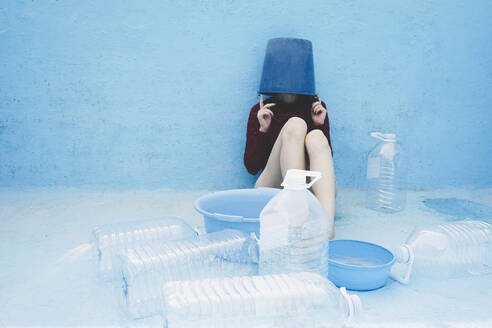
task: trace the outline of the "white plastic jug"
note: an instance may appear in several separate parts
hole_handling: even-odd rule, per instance
[[[366,194],[366,207],[378,211],[392,213],[402,210],[405,206],[406,200],[405,177],[405,170],[401,158],[401,146],[396,140],[396,134],[385,134],[378,132],[371,132],[371,136],[381,141],[369,153],[367,165]]]
[[[259,270],[260,274],[269,274],[306,271],[318,273],[326,277],[328,273],[328,250],[330,230],[329,219],[329,214],[319,201],[308,189],[322,177],[320,172],[293,169],[288,171],[282,184],[284,188],[266,205],[260,214],[260,234],[259,247],[260,253]],[[311,182],[306,184],[306,177],[313,177]]]

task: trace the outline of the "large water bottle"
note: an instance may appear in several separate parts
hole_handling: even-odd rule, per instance
[[[366,198],[366,207],[378,211],[392,213],[400,211],[405,207],[406,199],[405,175],[404,168],[401,157],[401,146],[396,140],[395,134],[383,134],[379,132],[372,132],[370,135],[375,138],[381,140],[369,153],[367,165]]]
[[[447,223],[416,228],[407,239],[406,243],[401,245],[394,253],[398,263],[404,264],[404,274],[397,273],[397,266],[393,268],[392,277],[402,283],[407,284],[412,276],[423,278],[439,279],[490,273],[492,272],[492,226],[487,222],[472,220],[466,220],[451,223]]]
[[[318,274],[307,272],[297,272],[297,273],[251,276],[191,281],[182,281],[169,283],[164,286],[166,322],[166,328],[219,327],[251,328],[256,327],[314,327],[339,327],[351,321],[362,309],[359,297],[355,295],[348,295],[344,287],[339,289],[328,280]]]
[[[309,171],[292,169],[288,170],[282,184],[284,188],[266,205],[260,214],[260,235],[259,246],[260,252],[259,273],[266,274],[307,271],[318,273],[326,277],[328,273],[328,253],[330,229],[330,223],[329,214],[316,197],[308,190],[321,176],[320,172]],[[306,177],[313,177],[310,183],[306,183]]]
[[[256,240],[237,230],[225,230],[203,235],[196,239],[185,240],[168,243],[150,245],[129,250],[120,255],[121,264],[122,294],[122,305],[131,317],[138,318],[158,314],[161,307],[162,297],[162,285],[166,282],[179,280],[198,279],[212,277],[221,277],[253,274],[257,274],[257,265],[252,262],[257,261],[258,253]]]
[[[105,281],[111,281],[118,277],[119,268],[115,266],[115,259],[119,253],[128,249],[144,246],[155,242],[159,243],[183,239],[196,238],[198,235],[190,226],[181,219],[172,217],[137,221],[123,222],[105,225],[94,228],[93,233],[97,254],[100,277]]]

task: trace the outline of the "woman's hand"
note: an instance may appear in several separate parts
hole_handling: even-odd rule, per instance
[[[264,96],[260,95],[260,108],[257,114],[258,122],[259,120],[260,127],[259,131],[263,132],[267,132],[270,126],[272,118],[274,115],[270,108],[276,105],[275,103],[272,103],[264,105],[263,102],[263,97]]]
[[[311,114],[312,120],[315,126],[322,126],[324,123],[326,116],[326,110],[322,105],[321,100],[317,94],[318,101],[312,103]]]

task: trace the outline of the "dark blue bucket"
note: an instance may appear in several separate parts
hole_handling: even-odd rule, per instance
[[[259,221],[259,216],[265,205],[281,190],[273,188],[257,188],[255,189],[240,189],[215,192],[203,196],[196,200],[194,206],[196,210],[204,216],[205,229],[207,233],[228,229],[236,229],[247,233],[254,232],[259,239],[259,232],[260,228]]]
[[[275,38],[269,40],[267,46],[265,55],[259,92],[264,94],[281,93],[312,95],[316,95],[315,86],[314,69],[312,45],[311,41],[297,38]]]
[[[366,242],[353,240],[335,240],[330,241],[329,252],[329,270],[328,278],[338,287],[345,287],[350,290],[365,291],[377,289],[384,286],[391,272],[391,268],[395,261],[394,255],[387,249],[378,245]]]

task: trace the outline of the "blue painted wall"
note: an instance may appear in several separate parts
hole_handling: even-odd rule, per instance
[[[410,162],[409,182],[412,187],[460,186],[465,185],[491,186],[490,165],[492,158],[492,36],[492,1],[312,1],[308,2],[224,1],[17,1],[5,0],[0,3],[0,184],[4,186],[92,185],[96,186],[194,188],[221,189],[252,186],[255,178],[247,173],[242,162],[249,108],[255,103],[266,41],[271,37],[286,36],[307,38],[313,41],[317,83],[320,95],[329,107],[337,178],[341,186],[360,186],[364,185],[366,156],[374,141],[367,136],[371,130],[394,131],[400,136]]]

